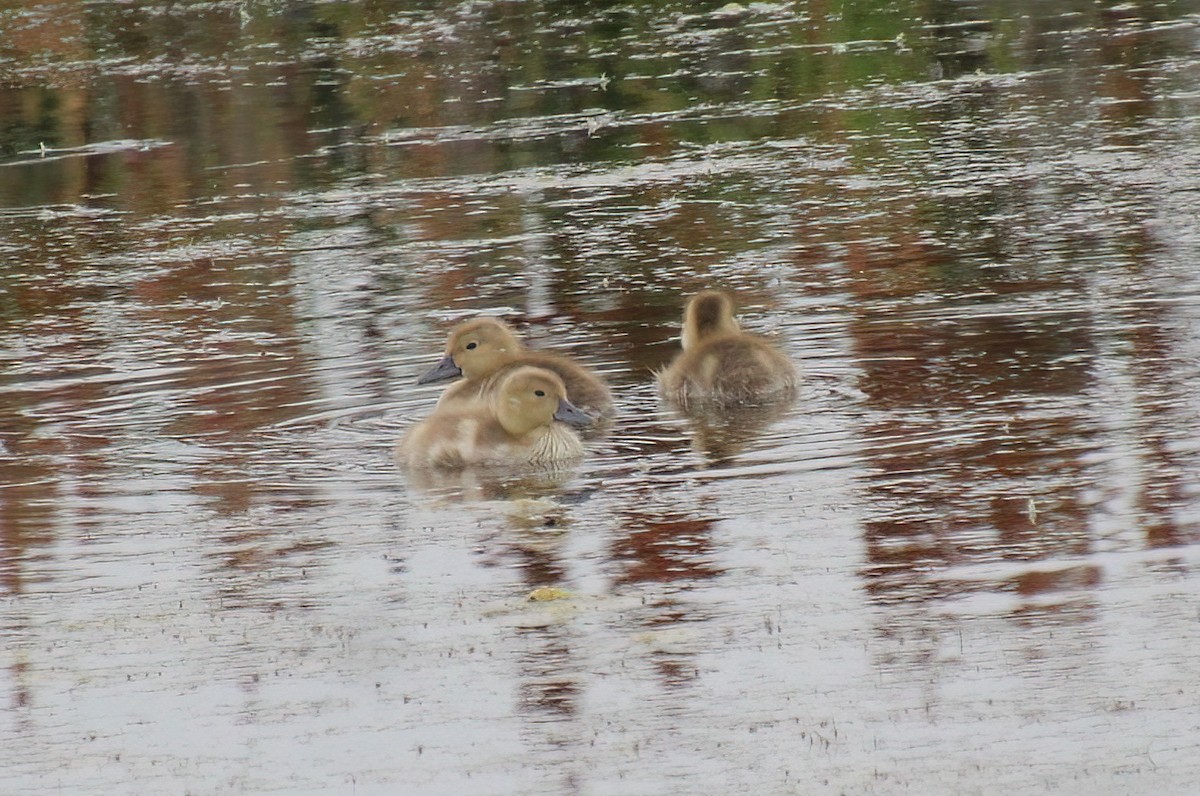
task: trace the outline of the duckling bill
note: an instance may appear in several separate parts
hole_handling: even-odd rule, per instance
[[[431,369],[418,378],[416,384],[426,384],[439,382],[458,378],[463,375],[462,369],[458,367],[451,355],[446,355]]]

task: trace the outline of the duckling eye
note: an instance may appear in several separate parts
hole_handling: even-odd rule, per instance
[[[466,349],[469,350],[473,350],[479,345],[475,342],[471,342],[466,345]]]
[[[546,396],[544,391],[539,389],[540,390],[535,390],[535,395],[538,397],[542,397]]]

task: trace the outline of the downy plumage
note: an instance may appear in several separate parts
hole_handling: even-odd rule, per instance
[[[682,351],[667,368],[658,374],[660,390],[664,396],[682,406],[697,405],[722,405],[776,401],[793,396],[797,381],[796,368],[788,358],[766,339],[742,331],[735,317],[733,300],[726,292],[706,289],[687,302],[683,316]]]
[[[542,465],[578,458],[584,452],[579,437],[567,426],[585,427],[593,420],[567,400],[564,382],[553,372],[529,366],[515,368],[505,376],[494,391],[480,398],[453,402],[439,409],[408,431],[397,447],[397,457],[411,468],[436,467],[503,466]]]
[[[613,410],[610,390],[598,376],[564,356],[548,352],[527,350],[507,324],[495,318],[479,317],[459,324],[451,331],[442,360],[418,379],[418,384],[431,383],[462,377],[461,381],[450,386],[439,399],[438,407],[448,407],[453,403],[473,401],[494,391],[507,375],[519,368],[529,365],[554,372],[564,382],[568,400],[581,410],[596,415],[607,415]]]

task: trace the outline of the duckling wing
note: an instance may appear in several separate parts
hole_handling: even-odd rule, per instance
[[[480,442],[481,432],[487,425],[487,418],[479,416],[482,406],[477,404],[467,409],[448,411],[436,411],[413,427],[404,437],[398,447],[398,453],[409,467],[459,468],[472,463],[480,457]]]

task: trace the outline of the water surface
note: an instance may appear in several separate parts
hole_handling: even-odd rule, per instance
[[[0,791],[492,794],[1190,792],[1200,787],[1196,755],[1200,536],[1200,277],[1195,175],[1200,169],[1200,7],[1195,3],[922,3],[71,3],[11,4],[0,11],[0,684]],[[501,314],[534,345],[571,354],[608,376],[621,414],[578,469],[558,479],[412,478],[391,463],[393,441],[434,405],[438,388],[414,386],[459,318]],[[796,406],[717,428],[659,404],[651,374],[675,354],[681,301],[708,285],[737,291],[746,327],[776,339],[806,374]],[[565,589],[567,600],[529,601],[538,587]]]

